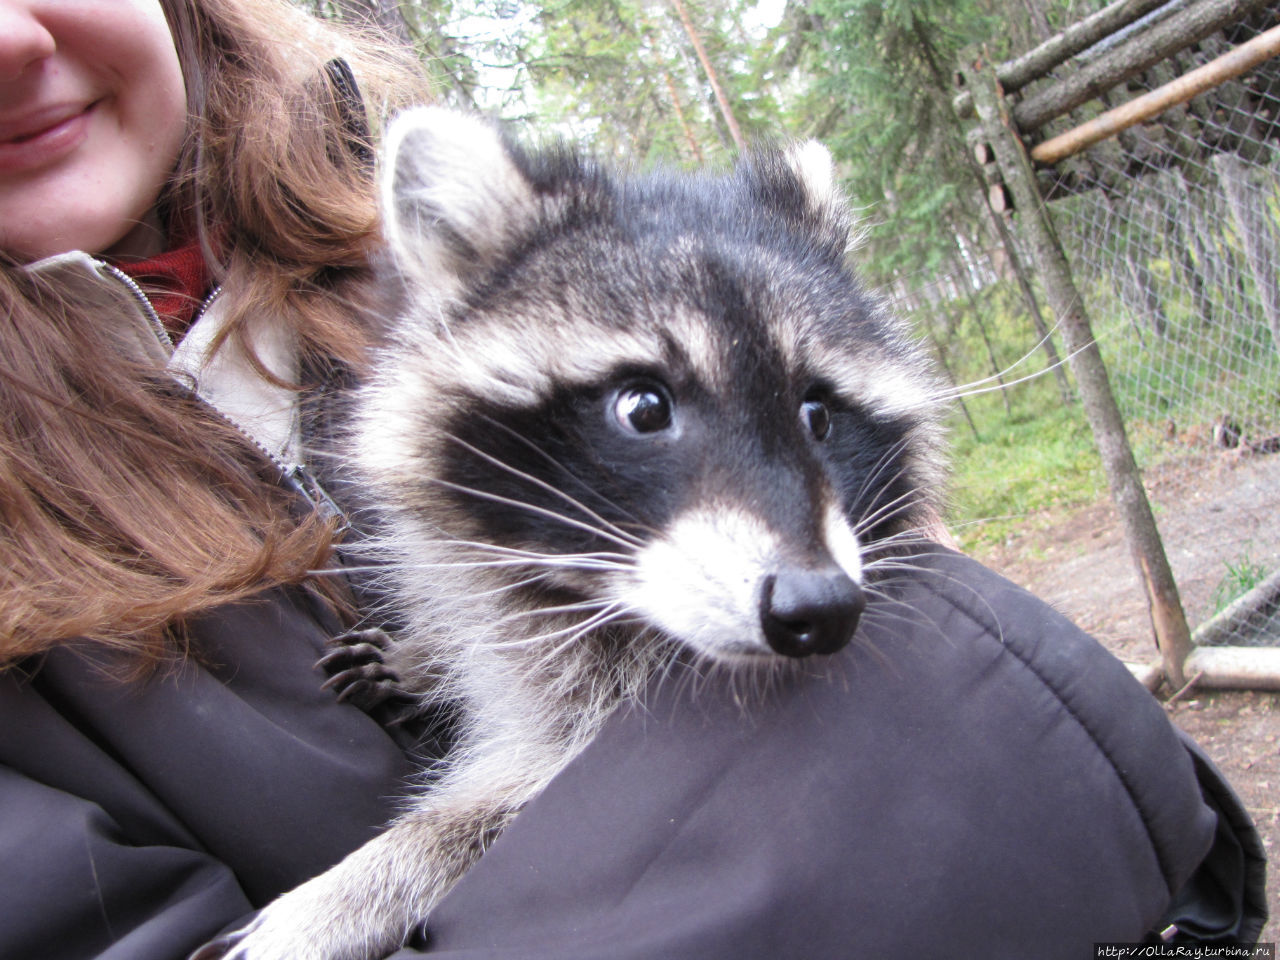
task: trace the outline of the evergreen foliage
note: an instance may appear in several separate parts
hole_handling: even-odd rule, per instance
[[[985,184],[954,108],[953,74],[962,48],[980,42],[995,61],[1022,53],[1105,5],[1106,0],[540,0],[297,0],[329,16],[368,17],[411,41],[440,78],[441,99],[525,124],[525,134],[566,136],[635,164],[727,164],[736,152],[735,126],[746,140],[816,137],[833,150],[846,194],[862,215],[864,238],[855,255],[859,272],[914,326],[955,384],[1028,382],[959,400],[955,417],[956,461],[952,522],[966,547],[1001,538],[1004,525],[991,519],[1092,500],[1102,493],[1102,473],[1065,378],[1031,376],[1045,368],[1029,302],[1042,291],[1017,283],[1005,244],[985,204]],[[1125,200],[1129,174],[1118,174],[1093,223],[1072,211],[1098,197],[1067,198],[1054,206],[1082,232],[1064,238],[1081,275],[1082,291],[1104,320],[1099,329],[1108,363],[1142,357],[1146,365],[1115,363],[1113,379],[1136,438],[1187,432],[1184,424],[1208,416],[1188,406],[1188,395],[1212,396],[1220,381],[1240,382],[1237,394],[1272,392],[1279,357],[1249,281],[1247,231],[1231,227],[1224,200],[1209,197],[1218,173],[1203,165],[1199,172],[1165,171],[1163,192]],[[1273,171],[1250,188],[1280,210],[1280,175]],[[1214,348],[1189,348],[1215,334]]]

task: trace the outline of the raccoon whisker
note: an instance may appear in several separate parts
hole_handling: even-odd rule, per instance
[[[546,569],[601,570],[614,570],[615,566],[604,564],[572,563],[568,562],[554,563],[548,561],[506,560],[504,561],[464,561],[429,563],[400,564],[397,569],[405,571],[421,571],[454,569],[463,570],[488,569],[501,569],[539,567]]]
[[[966,397],[999,390],[1035,379],[1069,363],[1076,356],[1093,345],[1097,341],[1091,340],[1066,356],[1036,372],[1022,376],[1015,380],[1000,383],[1001,378],[1031,360],[1049,339],[1057,326],[1048,332],[1020,358],[996,374],[934,394],[929,399],[936,402],[947,402]]]
[[[947,402],[997,391],[1004,390],[1010,387],[1034,380],[1051,371],[1054,367],[1047,367],[1040,371],[1025,375],[1014,380],[1008,380],[990,385],[979,385],[988,383],[992,378],[976,382],[974,385],[939,395],[935,399],[940,402]]]
[[[505,615],[495,621],[499,625],[504,625],[511,622],[536,617],[590,610],[599,610],[618,605],[618,600],[585,600],[553,607],[541,607],[515,611]]]
[[[872,512],[861,518],[854,527],[855,534],[859,536],[871,528],[904,512],[921,502],[917,492],[909,489],[893,499],[880,504]]]
[[[900,549],[887,551],[882,555],[876,556],[866,563],[865,568],[869,570],[889,568],[897,568],[916,569],[916,560],[933,555],[933,551],[927,550],[911,553],[899,551],[903,548],[931,545],[935,542],[923,537],[912,535],[887,538],[877,545],[886,545]]]
[[[894,443],[881,455],[880,459],[861,483],[854,498],[854,502],[860,502],[874,486],[887,487],[903,475],[905,468],[901,467],[895,474],[882,482],[881,478],[885,470],[889,468],[907,446],[905,438]]]
[[[926,533],[926,528],[916,527],[911,527],[885,537],[875,543],[876,548],[892,549],[896,550],[903,547],[921,546],[937,542]],[[896,559],[902,557],[902,554],[894,552],[881,559]]]
[[[620,567],[634,565],[634,555],[607,551],[597,551],[578,553],[547,553],[478,541],[457,539],[428,540],[429,545],[436,545],[469,549],[496,554],[502,556],[535,560],[547,558],[553,559],[594,560],[611,562]]]
[[[596,622],[586,622],[576,632],[562,640],[542,654],[543,659],[550,662],[554,662],[567,650],[575,646],[585,634],[614,624],[630,622],[624,615],[625,609],[609,611],[597,615]]]
[[[642,545],[642,541],[627,534],[625,538],[549,509],[438,478],[426,478],[428,482],[474,497],[514,507],[559,521],[565,524],[613,541],[624,548],[631,549]]]
[[[869,624],[902,623],[911,624],[928,624],[945,642],[949,642],[945,634],[934,620],[922,615],[911,603],[870,591],[868,608],[863,615],[863,621]]]
[[[496,596],[501,594],[518,590],[524,587],[530,586],[544,579],[544,574],[536,574],[525,579],[505,584],[486,590],[468,592],[468,599],[473,599]]]
[[[854,526],[854,535],[860,537],[871,528],[906,512],[924,501],[917,490],[907,490],[895,498],[879,505],[870,513],[860,518]]]
[[[958,578],[929,567],[910,563],[901,563],[894,565],[888,565],[891,569],[904,574],[913,574],[917,576],[932,576],[963,589],[970,594],[984,606],[991,615],[992,621],[999,635],[998,639],[1003,642],[1002,628],[999,622],[999,618],[989,601],[973,586]],[[884,598],[892,602],[907,605],[905,601],[897,601],[884,595],[879,588],[893,582],[893,578],[878,579],[873,589]],[[868,610],[872,605],[868,604]]]
[[[642,529],[654,533],[653,528],[640,522],[639,518],[616,500],[606,496],[577,475],[563,463],[534,442],[509,426],[488,415],[482,415],[481,419],[503,432],[535,453],[549,463],[589,494],[598,498],[629,518]]]
[[[530,560],[508,560],[504,561],[453,561],[423,562],[387,564],[318,569],[307,572],[311,576],[340,576],[354,573],[387,574],[395,570],[427,570],[459,568],[510,567],[530,564]],[[611,568],[601,564],[601,568]]]
[[[623,607],[622,601],[612,601],[605,607],[585,620],[559,629],[531,636],[508,640],[495,640],[490,645],[496,648],[506,649],[537,645],[551,639],[569,634],[568,640],[560,643],[548,652],[548,656],[553,656],[570,646],[586,632],[616,617]]]
[[[879,586],[887,585],[893,582],[893,577],[889,574],[910,573],[917,570],[917,565],[909,559],[898,561],[885,558],[868,564],[866,569],[877,574],[872,582]]]
[[[576,498],[552,485],[493,456],[452,434],[447,434],[446,439],[464,448],[469,452],[494,466],[559,498],[601,524],[603,529],[607,529],[621,537],[631,540],[637,546],[641,545],[642,541],[617,526],[588,507]]]
[[[1029,362],[1042,347],[1049,337],[1048,333],[1017,360],[995,373],[983,378],[965,383],[956,385],[950,389],[938,392],[930,396],[930,400],[945,402],[961,396],[970,395],[969,391],[997,382],[1024,364]],[[1030,375],[1034,377],[1053,370],[1053,365]],[[996,389],[1002,388],[997,385]]]

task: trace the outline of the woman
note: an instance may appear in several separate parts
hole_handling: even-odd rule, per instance
[[[314,664],[346,624],[338,588],[305,583],[305,572],[325,564],[338,527],[300,456],[322,419],[298,414],[364,359],[377,218],[361,107],[340,56],[351,62],[372,101],[388,108],[424,96],[418,74],[384,50],[315,21],[280,0],[1,0],[0,16],[0,315],[0,516],[0,835],[0,956],[178,958],[261,904],[335,861],[384,822],[409,765],[401,747],[373,719],[323,689]],[[302,817],[284,798],[309,797]]]
[[[0,424],[0,957],[178,959],[361,844],[388,816],[410,766],[401,744],[370,716],[326,690],[315,662],[349,625],[340,585],[313,586],[305,573],[327,562],[339,522],[302,452],[325,436],[322,398],[365,360],[376,227],[362,110],[340,56],[352,63],[371,102],[389,107],[419,94],[411,71],[273,0],[0,0]],[[783,691],[747,718],[729,684],[659,681],[642,711],[621,711],[579,759],[528,807],[430,919],[434,957],[745,958],[871,956],[1078,957],[1098,938],[1134,939],[1174,921],[1174,936],[1213,940],[1255,939],[1262,923],[1260,846],[1237,801],[1195,749],[1178,741],[1159,708],[1102,649],[1035,601],[965,559],[928,549],[884,591],[891,608],[862,638],[882,652]]]

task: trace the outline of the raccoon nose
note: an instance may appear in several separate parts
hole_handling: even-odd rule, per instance
[[[813,654],[831,654],[843,648],[851,639],[865,605],[863,591],[843,570],[833,566],[819,569],[803,568],[785,569],[765,579],[761,599],[761,622],[766,641],[774,651],[784,656],[803,657]]]

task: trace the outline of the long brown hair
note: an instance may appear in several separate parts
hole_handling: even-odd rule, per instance
[[[300,578],[324,561],[333,539],[330,523],[299,511],[245,438],[180,388],[167,373],[123,352],[104,364],[103,317],[13,265],[0,268],[0,654],[0,668],[75,637],[125,648],[149,663],[176,653],[181,622],[197,613]],[[351,143],[350,117],[323,67],[335,55],[351,61],[376,117],[425,94],[421,78],[404,56],[305,16],[284,0],[163,0],[187,84],[192,123],[175,175],[162,196],[162,209],[198,229],[231,318],[226,348],[252,351],[256,324],[281,323],[297,345],[304,369],[360,366],[367,346],[366,308],[371,292],[370,258],[378,243],[378,218],[363,144]]]

